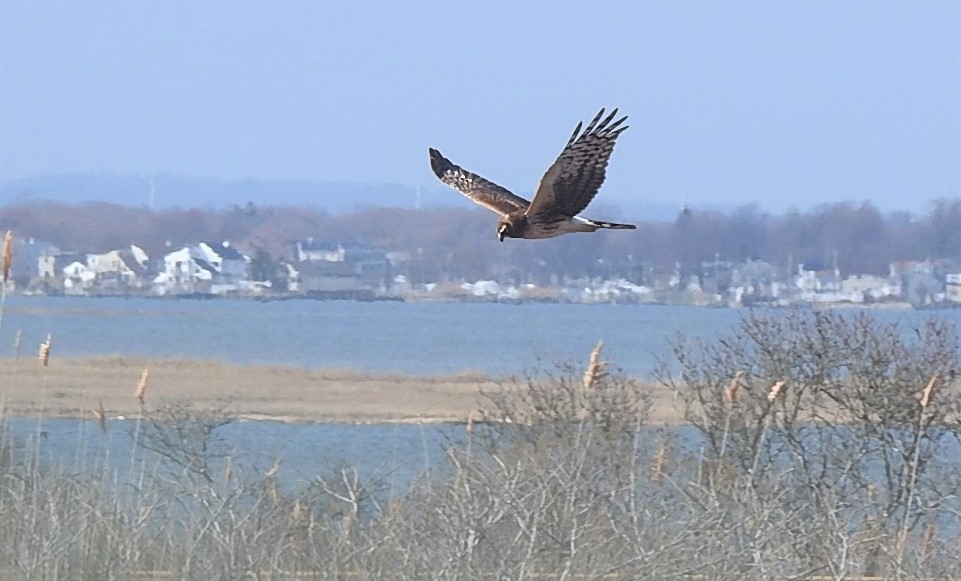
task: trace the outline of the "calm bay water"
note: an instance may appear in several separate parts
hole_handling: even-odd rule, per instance
[[[648,374],[658,354],[666,352],[666,337],[678,331],[707,339],[737,323],[739,311],[666,306],[428,303],[321,301],[299,300],[268,302],[241,300],[186,300],[26,297],[9,297],[0,335],[0,356],[11,356],[15,332],[21,329],[23,350],[31,353],[49,332],[54,336],[55,354],[63,356],[112,354],[221,359],[239,363],[282,363],[311,368],[344,367],[367,371],[395,371],[420,374],[473,370],[494,373],[518,371],[541,357],[547,360],[583,359],[599,338],[605,340],[607,356],[632,373]]]
[[[15,332],[22,330],[23,353],[32,353],[48,332],[53,334],[55,355],[70,356],[110,354],[221,359],[237,363],[278,363],[310,368],[343,367],[366,371],[394,371],[418,374],[472,370],[494,373],[515,372],[533,364],[538,357],[551,361],[584,358],[599,338],[605,340],[605,355],[632,374],[647,375],[667,348],[667,338],[679,332],[708,340],[736,326],[744,311],[676,306],[435,303],[360,302],[295,300],[279,301],[31,297],[9,296],[0,334],[0,356],[12,356]],[[874,311],[877,316],[915,322],[922,316],[914,311]],[[943,315],[959,319],[957,311],[942,311]]]

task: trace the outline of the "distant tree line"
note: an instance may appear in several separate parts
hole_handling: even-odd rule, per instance
[[[565,236],[547,241],[496,241],[494,216],[482,209],[445,207],[420,209],[368,208],[337,216],[315,207],[256,207],[252,203],[223,210],[193,208],[151,211],[146,208],[99,203],[67,205],[47,201],[8,205],[0,209],[0,226],[22,236],[50,242],[67,251],[100,252],[136,243],[153,256],[183,244],[203,240],[227,240],[252,254],[281,260],[289,255],[291,241],[312,237],[316,240],[370,245],[409,256],[404,272],[416,281],[489,279],[546,282],[558,277],[625,276],[641,283],[653,273],[670,272],[677,263],[692,265],[716,261],[764,260],[788,272],[801,263],[812,269],[839,267],[843,273],[886,274],[892,261],[961,257],[961,198],[937,199],[923,216],[902,211],[883,213],[871,203],[842,202],[772,215],[750,204],[728,214],[694,208],[681,211],[672,223],[637,220],[638,231]],[[630,213],[605,212],[605,217],[630,220]]]

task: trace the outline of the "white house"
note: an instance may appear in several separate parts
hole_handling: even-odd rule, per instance
[[[961,302],[961,273],[947,273],[945,276],[946,281],[945,292],[945,300],[951,302]]]
[[[93,282],[96,278],[96,274],[88,267],[85,260],[73,260],[64,266],[62,269],[64,280],[64,292],[67,294],[86,294],[92,286]]]
[[[173,293],[188,293],[199,292],[219,294],[244,289],[247,283],[246,268],[248,258],[226,243],[220,244],[203,242],[196,245],[187,246],[165,255],[163,270],[152,281],[154,293],[162,295]]]
[[[209,290],[209,286],[212,279],[212,269],[209,265],[203,266],[192,256],[190,247],[184,247],[163,256],[164,262],[163,271],[152,279],[153,292],[160,295],[175,293],[203,292]]]
[[[211,285],[211,291],[217,294],[235,291],[243,289],[247,282],[247,267],[249,258],[238,251],[227,242],[220,243],[202,242],[192,249],[194,258],[199,259],[213,267]]]
[[[89,271],[93,273],[96,286],[101,289],[136,288],[143,286],[147,272],[146,266],[149,256],[140,248],[134,245],[127,248],[114,250],[101,254],[88,254],[86,258],[86,264]]]
[[[305,240],[301,241],[297,241],[294,245],[294,257],[297,262],[326,261],[327,262],[344,262],[346,258],[346,251],[343,245],[326,242],[315,241],[311,236]]]

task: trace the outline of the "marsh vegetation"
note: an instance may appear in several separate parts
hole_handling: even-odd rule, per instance
[[[133,445],[119,460],[104,453],[84,455],[82,470],[45,461],[43,436],[0,439],[0,559],[4,575],[25,579],[122,579],[141,577],[225,579],[314,577],[336,579],[574,579],[639,578],[766,579],[949,578],[961,565],[956,548],[961,541],[958,358],[956,330],[936,319],[913,331],[866,316],[800,310],[749,314],[734,332],[705,343],[678,337],[656,373],[660,389],[672,395],[686,422],[684,427],[658,427],[649,419],[652,386],[617,371],[597,349],[588,362],[557,365],[514,378],[486,394],[463,425],[464,436],[447,444],[443,463],[430,465],[404,489],[389,486],[390,465],[371,472],[343,463],[288,487],[277,479],[282,460],[266,469],[243,464],[217,433],[235,418],[229,408],[198,407],[179,401],[153,401],[148,387],[137,419],[126,423]],[[121,427],[107,421],[103,438]]]

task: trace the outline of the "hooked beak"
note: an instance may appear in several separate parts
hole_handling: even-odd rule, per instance
[[[507,228],[506,229],[506,225],[499,227],[498,233],[498,237],[500,242],[503,242]]]

